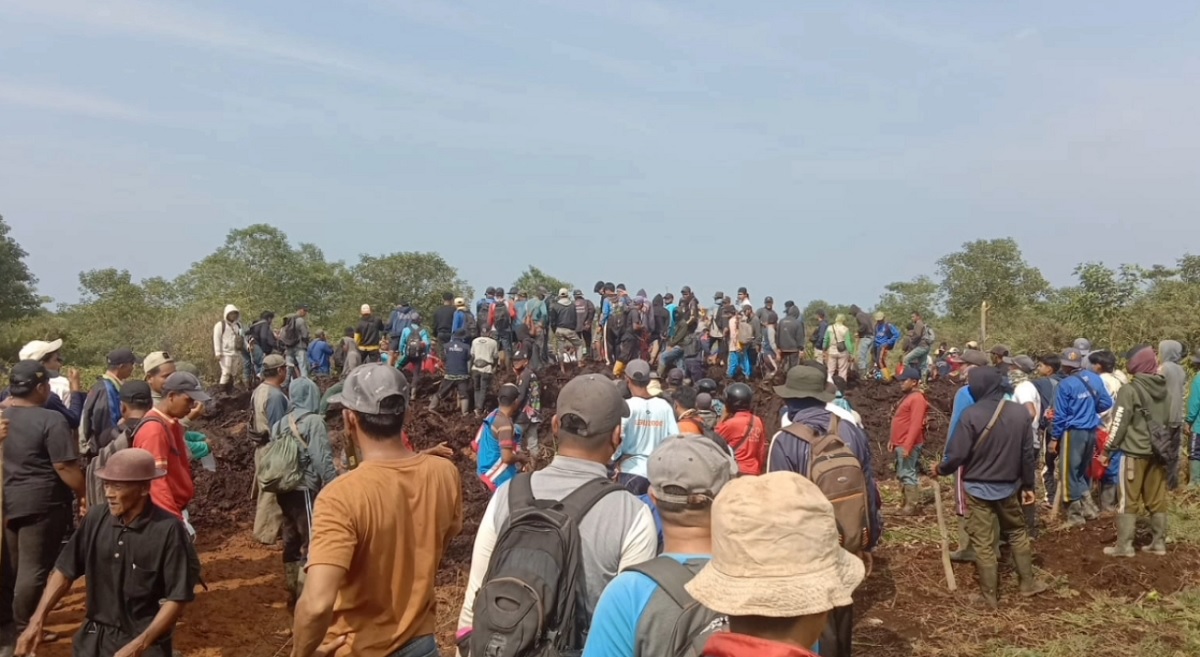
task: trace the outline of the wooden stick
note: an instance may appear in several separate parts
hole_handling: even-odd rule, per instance
[[[935,479],[933,488],[936,511],[940,536],[940,546],[943,566],[949,592],[954,592],[957,588],[956,581],[950,557],[948,532],[946,524],[944,508],[940,491],[940,482]]]

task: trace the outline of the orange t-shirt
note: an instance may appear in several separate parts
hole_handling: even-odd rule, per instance
[[[333,620],[326,639],[347,634],[347,642],[339,655],[385,656],[397,651],[414,638],[434,633],[436,603],[434,595],[436,571],[448,542],[461,531],[463,517],[461,484],[457,468],[448,460],[426,454],[403,459],[386,461],[364,461],[354,470],[338,478],[320,492],[314,510],[308,565],[330,565],[344,568],[347,572],[335,602]]]

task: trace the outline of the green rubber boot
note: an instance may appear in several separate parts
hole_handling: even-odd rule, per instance
[[[1151,516],[1150,521],[1152,540],[1150,544],[1142,548],[1142,551],[1153,555],[1162,556],[1166,556],[1166,545],[1167,513],[1156,513]]]
[[[960,516],[958,519],[958,541],[959,549],[950,553],[950,557],[951,561],[969,563],[974,562],[976,558],[976,554],[974,549],[971,545],[969,537],[966,531],[966,518]]]
[[[994,565],[987,566],[981,566],[977,564],[976,568],[978,573],[980,586],[980,592],[977,597],[973,598],[973,602],[980,604],[989,609],[994,610],[998,608],[999,581],[998,565]]]
[[[1032,552],[1029,548],[1024,550],[1014,550],[1013,557],[1018,575],[1021,595],[1025,597],[1031,597],[1047,591],[1050,586],[1045,582],[1037,579],[1034,573]]]
[[[1190,473],[1189,488],[1200,488],[1200,461],[1192,460],[1194,461],[1189,461],[1190,467]]]
[[[1137,554],[1133,547],[1133,542],[1136,531],[1137,516],[1133,514],[1117,514],[1116,521],[1118,533],[1116,545],[1104,548],[1104,554],[1113,557],[1133,557]]]

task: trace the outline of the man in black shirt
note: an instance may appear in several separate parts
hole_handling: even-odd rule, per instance
[[[433,330],[439,357],[445,360],[445,347],[452,338],[452,329],[455,312],[453,301],[454,295],[446,291],[443,295],[443,304],[433,313]],[[396,336],[398,342],[400,337]]]
[[[114,454],[97,475],[103,480],[107,504],[91,510],[60,554],[42,600],[17,644],[17,655],[33,655],[37,650],[45,620],[76,579],[86,577],[86,621],[73,639],[74,655],[94,656],[121,654],[172,657],[171,634],[186,604],[194,600],[194,586],[199,580],[199,562],[182,522],[150,502],[150,481],[166,476],[149,452],[138,448],[128,448]]]
[[[4,534],[3,575],[0,581],[0,624],[7,630],[23,631],[33,613],[72,517],[72,501],[77,497],[82,508],[86,508],[85,476],[79,464],[78,443],[62,414],[42,407],[50,395],[49,372],[38,361],[26,360],[14,365],[9,377],[11,396],[5,403],[4,414],[9,422],[9,435],[3,446],[3,498]]]

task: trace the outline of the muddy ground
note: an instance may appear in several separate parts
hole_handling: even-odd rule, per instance
[[[1055,592],[1030,601],[1017,598],[1012,570],[1004,570],[1004,614],[983,614],[968,605],[966,596],[976,589],[971,566],[955,566],[960,593],[951,595],[946,589],[936,537],[934,512],[930,504],[922,516],[907,519],[887,514],[888,530],[875,555],[874,570],[856,595],[856,656],[883,657],[923,654],[970,655],[965,638],[1016,646],[1034,646],[1042,632],[1040,619],[1059,612],[1079,609],[1094,597],[1116,595],[1138,600],[1148,595],[1167,595],[1200,582],[1200,551],[1194,546],[1173,546],[1170,558],[1156,559],[1146,556],[1117,561],[1104,558],[1099,549],[1116,538],[1112,523],[1105,519],[1081,529],[1046,532],[1035,544],[1036,563],[1055,584]],[[197,496],[192,508],[208,591],[200,592],[178,628],[175,648],[190,656],[275,657],[288,654],[290,617],[285,606],[279,548],[258,545],[250,536],[252,448],[244,438],[249,394],[219,399],[217,406],[196,428],[207,434],[219,464],[218,473],[197,470]],[[468,574],[473,538],[489,496],[474,475],[474,462],[467,456],[477,423],[452,411],[448,402],[437,415],[418,403],[407,428],[418,449],[445,442],[456,450],[455,462],[462,476],[466,519],[463,532],[450,545],[437,578],[439,644],[449,649]],[[869,381],[846,392],[873,440],[874,465],[887,499],[896,500],[894,472],[886,446],[891,414],[901,395],[898,386]],[[954,389],[949,383],[933,383],[929,392],[932,408],[926,454],[941,453]],[[83,612],[82,584],[51,617],[51,628],[68,636],[78,628]],[[781,404],[765,382],[756,385],[756,409],[772,430],[777,428]],[[549,369],[542,374],[544,410],[551,412],[559,389],[567,379]],[[42,657],[69,655],[68,639],[40,649]],[[417,397],[429,394],[437,381],[428,379],[420,384]],[[331,436],[340,439],[341,420],[331,415]]]

